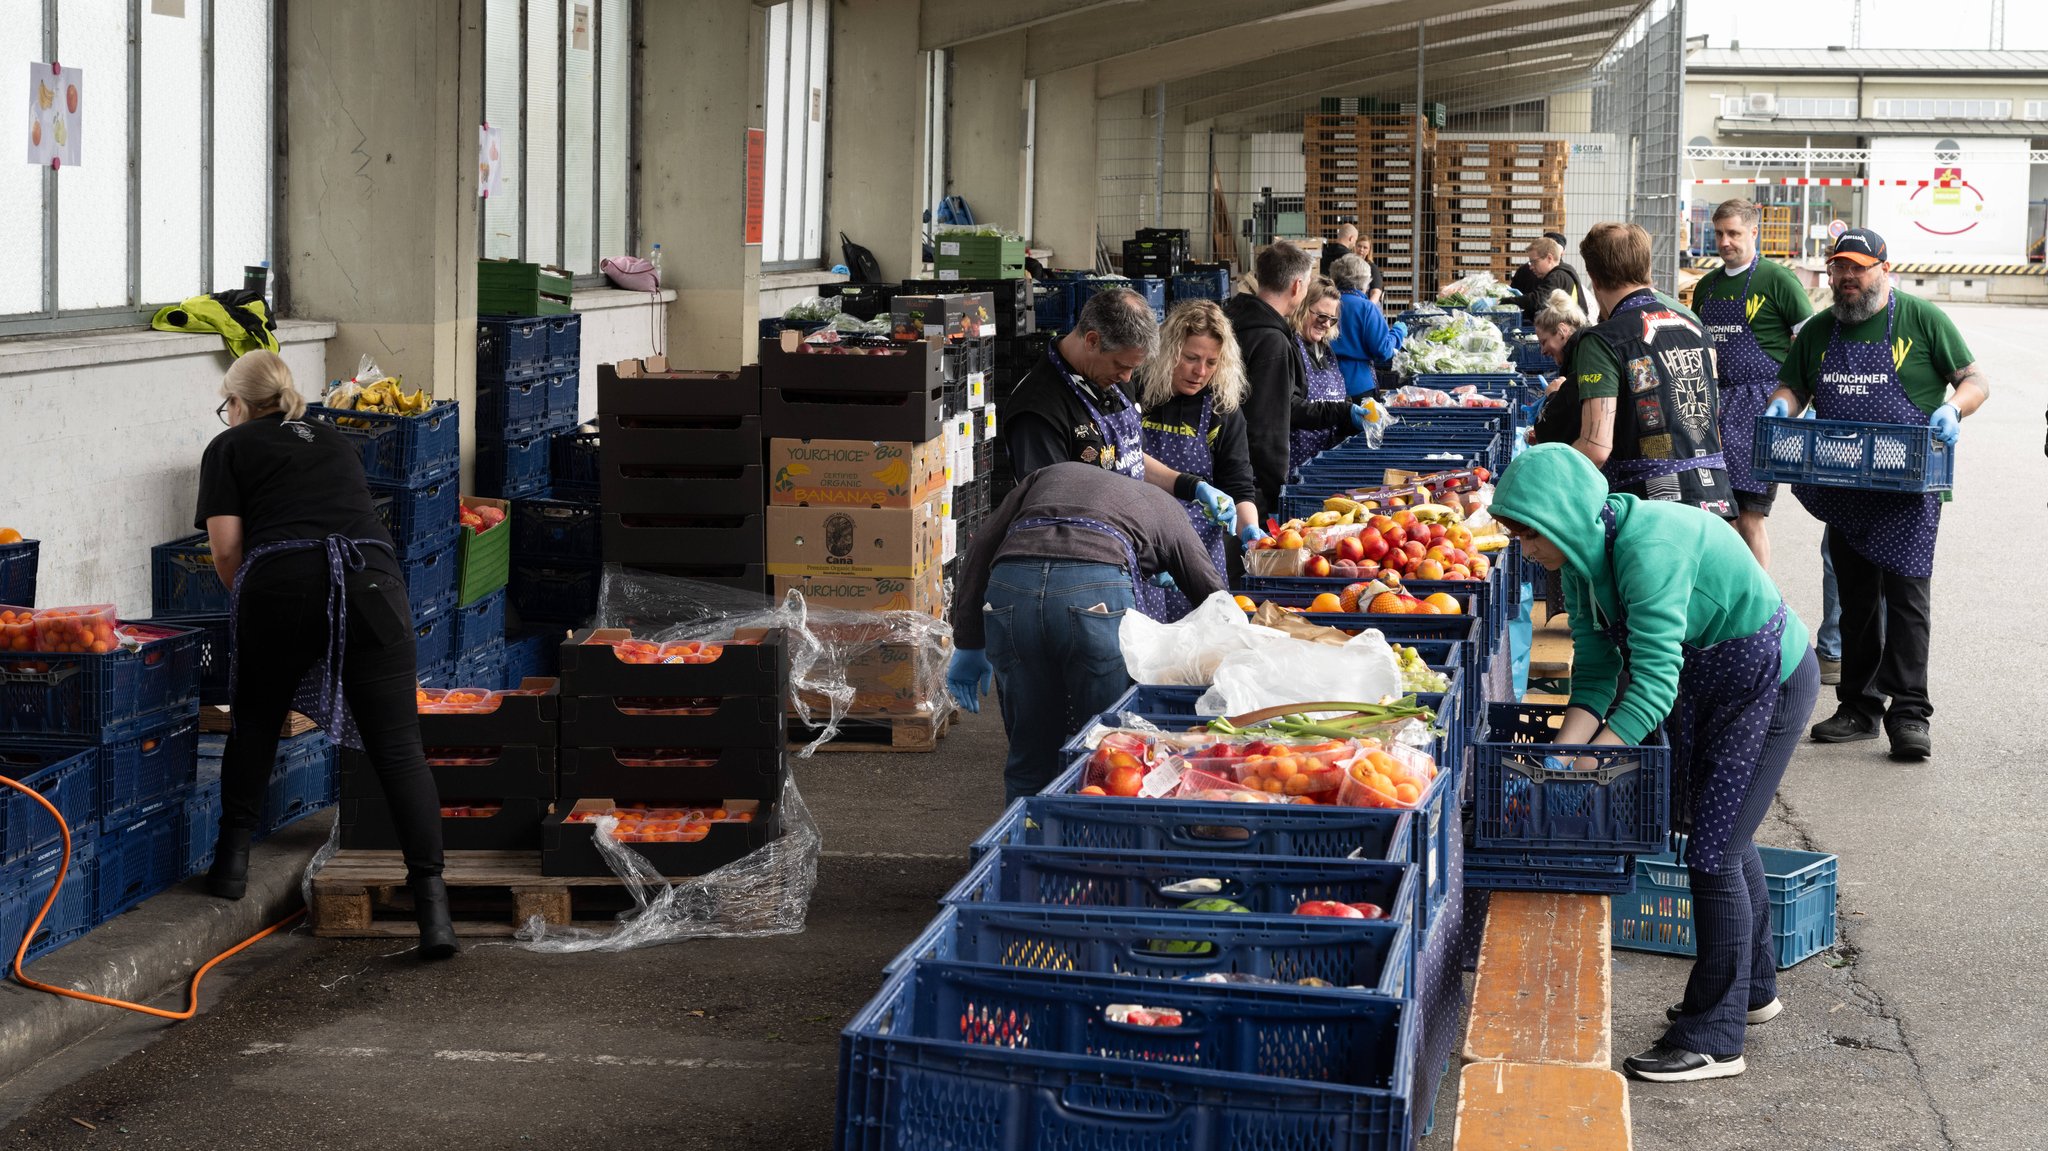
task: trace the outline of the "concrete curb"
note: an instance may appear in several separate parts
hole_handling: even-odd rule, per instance
[[[254,846],[247,896],[233,903],[205,895],[196,876],[150,899],[50,955],[27,963],[27,972],[37,980],[101,996],[142,1003],[185,987],[196,967],[301,907],[300,881],[307,864],[326,841],[335,816],[327,812],[300,821]],[[130,1014],[121,1010],[31,990],[11,979],[12,954],[19,940],[4,940],[6,980],[0,983],[0,1083]]]

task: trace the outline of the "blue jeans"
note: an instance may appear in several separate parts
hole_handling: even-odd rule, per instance
[[[1839,662],[1842,656],[1841,635],[1841,611],[1838,588],[1830,550],[1828,534],[1825,530],[1820,548],[1823,571],[1823,620],[1815,636],[1815,647],[1819,659]]]
[[[984,607],[985,649],[998,678],[1001,709],[1009,744],[1005,770],[1005,804],[1040,791],[1069,765],[1060,762],[1059,748],[1099,713],[1111,706],[1130,686],[1118,639],[1122,618],[1134,606],[1133,581],[1121,566],[1060,560],[1012,559],[998,562],[991,571]]]

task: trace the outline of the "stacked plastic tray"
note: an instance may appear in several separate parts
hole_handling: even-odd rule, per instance
[[[476,485],[479,495],[515,500],[549,495],[553,434],[575,427],[580,421],[581,316],[571,315],[479,318],[477,342]]]

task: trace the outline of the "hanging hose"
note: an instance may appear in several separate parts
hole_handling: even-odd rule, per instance
[[[56,820],[63,837],[64,852],[52,889],[26,930],[14,956],[11,973],[20,984],[31,989],[68,998],[124,1009],[173,1021],[189,1020],[198,1013],[198,991],[201,980],[215,966],[292,923],[304,915],[303,908],[211,959],[195,971],[190,983],[187,1009],[177,1012],[43,983],[29,977],[23,967],[29,943],[53,906],[67,874],[72,852],[71,832],[61,813],[42,794],[12,778],[0,776],[1,783],[34,799]]]

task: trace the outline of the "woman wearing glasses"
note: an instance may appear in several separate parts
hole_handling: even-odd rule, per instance
[[[223,753],[221,827],[207,886],[216,896],[238,900],[245,894],[251,839],[258,825],[287,710],[298,710],[318,722],[336,743],[363,750],[376,768],[398,830],[417,911],[422,956],[441,959],[456,952],[444,881],[438,794],[423,754],[415,700],[415,632],[406,589],[389,535],[376,515],[356,445],[326,424],[304,420],[306,406],[285,363],[274,353],[258,350],[239,357],[223,379],[220,418],[228,427],[207,446],[202,461],[195,526],[208,532],[218,577],[230,589],[233,728]]]
[[[1363,413],[1348,400],[1344,374],[1331,346],[1341,322],[1341,295],[1331,279],[1321,276],[1310,281],[1304,299],[1291,318],[1300,355],[1305,367],[1306,394],[1296,396],[1292,406],[1289,445],[1289,473],[1298,473],[1307,462],[1363,427]]]

